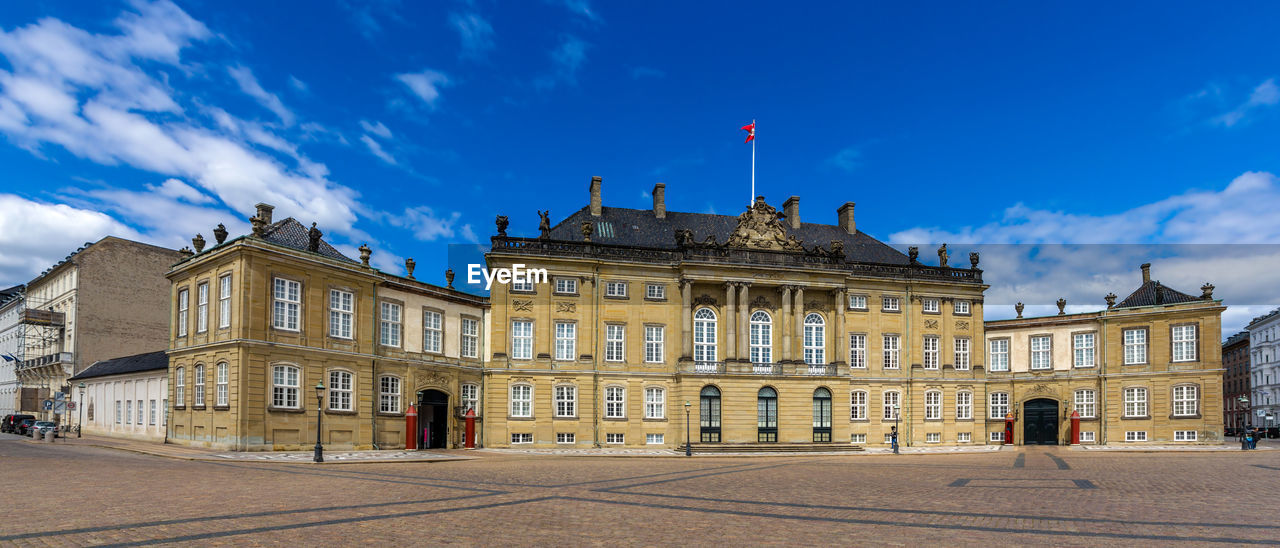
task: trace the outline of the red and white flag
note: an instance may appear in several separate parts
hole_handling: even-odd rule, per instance
[[[755,121],[749,124],[742,127],[741,129],[748,132],[748,135],[744,143],[753,141],[755,137]]]

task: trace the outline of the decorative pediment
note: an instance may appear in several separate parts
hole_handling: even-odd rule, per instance
[[[749,308],[756,309],[776,310],[778,308],[774,304],[763,296],[757,295],[749,304]]]
[[[717,302],[716,298],[706,293],[692,299],[692,304],[696,306],[699,305],[717,306]]]
[[[762,197],[758,197],[755,202],[739,215],[737,226],[727,241],[728,247],[741,248],[792,251],[800,252],[805,251],[801,241],[793,235],[788,235],[784,226],[780,220],[780,215],[775,208],[767,204]]]
[[[426,386],[432,386],[447,387],[450,383],[450,379],[439,373],[432,371],[419,371],[415,377],[416,386],[420,388]]]

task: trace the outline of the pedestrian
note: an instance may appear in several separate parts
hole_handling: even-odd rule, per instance
[[[1259,431],[1255,428],[1249,432],[1249,438],[1248,442],[1250,450],[1256,449],[1257,440],[1258,440]]]
[[[896,426],[891,427],[891,444],[892,450],[894,454],[899,454],[898,432]]]

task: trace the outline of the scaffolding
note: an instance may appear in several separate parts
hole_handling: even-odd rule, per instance
[[[71,353],[65,351],[66,314],[52,310],[47,303],[31,299],[29,295],[18,304],[18,336],[15,372],[21,387],[20,407],[22,411],[46,413],[41,407],[42,400],[51,398],[54,391],[71,392],[66,380],[71,376],[73,364]]]

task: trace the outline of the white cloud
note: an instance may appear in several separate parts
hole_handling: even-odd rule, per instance
[[[360,127],[366,132],[375,135],[384,139],[390,139],[392,136],[392,132],[381,122],[372,123],[366,120],[360,120]]]
[[[291,87],[297,91],[301,93],[309,93],[309,86],[303,81],[295,76],[290,75],[288,81]]]
[[[841,150],[826,160],[826,165],[845,172],[852,172],[858,168],[861,164],[861,151],[856,147],[850,146]]]
[[[552,89],[559,83],[565,83],[569,85],[576,85],[578,72],[586,60],[586,52],[590,45],[584,41],[572,35],[567,35],[562,38],[560,43],[550,54],[553,64],[552,73],[535,79],[534,86],[540,89]]]
[[[237,83],[242,91],[259,102],[262,106],[275,114],[285,125],[292,125],[295,119],[294,114],[285,106],[278,96],[265,90],[258,81],[249,68],[242,66],[228,67],[228,72]]]
[[[594,23],[599,23],[603,20],[591,8],[589,0],[562,0],[562,4],[571,12],[577,15],[581,16]]]
[[[470,225],[465,224],[459,225],[461,213],[455,211],[446,216],[438,216],[432,208],[424,206],[410,208],[406,208],[403,214],[389,219],[394,226],[410,229],[416,238],[423,241],[434,241],[440,239],[452,239],[460,236],[465,240],[473,242],[479,241]]]
[[[379,143],[368,135],[361,135],[361,142],[364,143],[371,153],[381,160],[391,165],[398,165],[398,163],[394,157],[385,151]]]
[[[454,13],[449,16],[449,23],[458,31],[462,44],[462,57],[480,58],[494,48],[493,30],[489,22],[475,13],[464,14]]]
[[[24,283],[46,268],[51,266],[84,243],[96,241],[108,235],[132,239],[140,237],[134,230],[101,212],[77,208],[64,204],[37,202],[11,194],[0,194],[0,246],[0,286],[4,287]]]
[[[195,204],[205,204],[212,203],[213,199],[187,184],[177,179],[166,179],[161,185],[148,185],[147,188],[162,196],[177,200],[181,200]]]
[[[415,73],[404,73],[393,76],[430,107],[434,108],[440,96],[440,89],[451,84],[449,77],[441,72],[430,69]]]
[[[1214,122],[1227,127],[1232,127],[1246,120],[1249,115],[1261,108],[1280,104],[1280,90],[1273,77],[1261,83],[1252,91],[1249,98],[1234,109],[1215,118]]]

